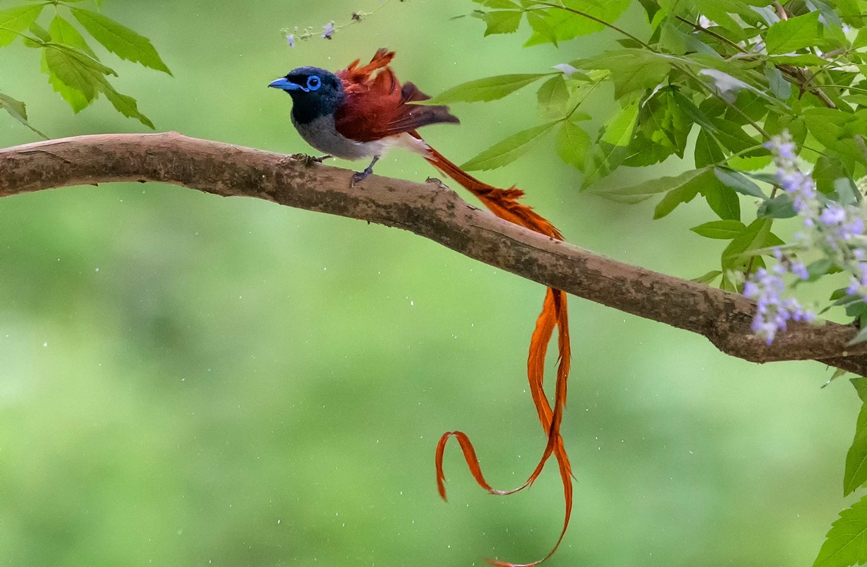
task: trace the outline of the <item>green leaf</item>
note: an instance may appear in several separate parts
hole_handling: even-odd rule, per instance
[[[706,238],[730,240],[735,238],[743,232],[747,227],[741,222],[736,220],[722,220],[709,222],[692,228],[690,230]]]
[[[26,107],[24,103],[2,93],[0,93],[0,106],[8,112],[12,116],[24,124],[27,124],[27,120]]]
[[[510,163],[526,153],[542,139],[558,122],[555,121],[521,131],[492,146],[460,166],[464,170],[468,171],[487,170],[498,168]]]
[[[734,153],[738,153],[743,152],[744,156],[755,157],[768,155],[768,150],[764,149],[758,140],[750,136],[738,125],[730,121],[717,118],[711,119],[717,130],[714,132],[714,136],[725,148]]]
[[[20,36],[16,32],[21,32],[29,28],[41,14],[44,4],[20,6],[0,11],[0,28],[5,28],[0,30],[0,48],[10,44]]]
[[[80,49],[95,59],[99,60],[83,37],[74,26],[58,14],[53,19],[49,27],[49,30],[52,38],[56,43],[68,45]]]
[[[34,22],[30,25],[29,30],[30,32],[43,42],[51,42],[52,38],[48,31],[43,28],[38,24]]]
[[[91,35],[108,50],[119,57],[171,75],[171,72],[162,60],[149,40],[130,29],[100,14],[82,8],[70,7],[72,14]]]
[[[852,95],[849,95],[842,97],[845,101],[862,106],[867,106],[867,95],[861,94],[856,94]],[[867,28],[863,28],[862,31],[867,30]]]
[[[600,137],[600,140],[616,146],[627,146],[633,132],[638,111],[638,104],[630,104],[624,108],[617,114],[612,117],[606,124],[603,132]]]
[[[802,111],[806,125],[810,133],[827,148],[832,151],[848,171],[855,171],[856,165],[865,163],[865,158],[854,136],[863,134],[867,128],[867,111],[863,110],[853,113],[846,113],[836,110],[825,108],[808,108]]]
[[[524,46],[530,46],[552,42],[556,45],[560,41],[565,41],[606,29],[603,24],[576,13],[561,9],[552,9],[539,12],[530,12],[530,14],[540,14],[535,20],[528,18],[535,33],[530,38]],[[630,0],[608,0],[602,1],[566,0],[565,5],[581,11],[604,22],[615,22],[630,4]]]
[[[473,0],[473,1],[489,8],[498,9],[520,9],[520,6],[514,2],[510,0]]]
[[[819,12],[815,11],[804,15],[779,21],[770,27],[765,37],[767,53],[772,55],[788,53],[814,45],[820,36],[819,27]]]
[[[455,86],[422,103],[426,105],[443,105],[461,102],[485,102],[500,99],[550,74],[512,74],[491,77],[475,80]]]
[[[696,141],[694,153],[695,167],[700,168],[722,162],[725,157],[717,141],[710,135],[706,129],[702,128],[699,133]]]
[[[740,206],[739,199],[735,191],[719,182],[718,179],[708,176],[704,186],[700,190],[704,195],[707,202],[711,209],[723,220],[740,220]]]
[[[65,85],[81,93],[89,104],[96,96],[96,80],[94,71],[73,55],[71,51],[50,45],[44,52],[45,61],[50,72]]]
[[[48,140],[48,136],[32,126],[28,121],[26,111],[26,107],[24,103],[0,92],[0,108],[4,109],[14,118],[20,122],[25,126],[43,138]]]
[[[860,194],[854,182],[848,177],[835,179],[833,186],[834,186],[834,191],[830,196],[839,203],[844,206],[853,205],[860,199]]]
[[[42,54],[41,63],[42,72],[49,76],[49,81],[54,91],[58,93],[72,108],[74,113],[78,113],[89,105],[93,99],[89,100],[79,91],[69,87],[62,82],[48,67],[46,59],[46,53],[47,49],[44,49]]]
[[[500,11],[494,11],[485,13],[481,18],[486,22],[487,26],[484,36],[495,34],[506,34],[516,32],[519,28],[523,12],[511,10],[502,10]]]
[[[625,95],[635,91],[654,87],[661,83],[669,73],[671,66],[667,58],[653,52],[642,49],[623,49],[612,51],[607,51],[600,55],[592,58],[580,60],[572,63],[575,67],[587,69],[605,69],[610,71],[615,88],[615,98],[619,99]]]
[[[734,293],[739,293],[739,291],[734,283],[728,278],[727,274],[724,273],[720,286],[720,289]]]
[[[847,454],[844,478],[844,497],[867,482],[867,378],[859,377],[850,380],[863,403],[857,420],[854,440]]]
[[[639,0],[646,13],[648,21],[649,22],[653,20],[655,15],[660,9],[660,7],[656,1],[657,0]]]
[[[691,281],[702,284],[706,284],[708,285],[714,281],[718,277],[723,273],[719,270],[712,270],[703,275],[693,279]]]
[[[715,175],[722,184],[733,189],[739,193],[749,196],[756,197],[764,200],[768,198],[758,186],[743,175],[736,171],[717,167],[714,170]]]
[[[50,74],[50,81],[55,88],[70,104],[76,112],[88,105],[97,97],[97,93],[102,92],[113,106],[125,116],[137,119],[149,128],[154,129],[152,122],[138,110],[135,99],[117,92],[105,77],[109,74],[114,74],[113,70],[101,64],[81,51],[65,45],[48,44],[43,52],[45,68]]]
[[[692,122],[687,114],[683,111],[682,102],[686,97],[675,97],[672,89],[666,88],[659,90],[651,97],[643,103],[638,122],[639,126],[638,131],[649,143],[647,148],[642,148],[641,154],[647,156],[653,156],[653,161],[647,160],[635,165],[645,165],[663,160],[673,153],[682,158],[687,144]]]
[[[771,92],[777,97],[782,100],[788,100],[792,93],[791,84],[787,81],[786,81],[781,71],[775,67],[767,66],[765,69],[765,74],[768,80]]]
[[[725,29],[733,34],[734,38],[738,41],[746,40],[746,34],[740,24],[728,14],[733,13],[739,14],[750,9],[745,3],[731,0],[699,0],[697,3],[702,14]]]
[[[561,159],[566,163],[572,165],[583,172],[585,166],[587,150],[592,146],[592,141],[589,135],[579,126],[568,120],[564,121],[556,137],[556,150]]]
[[[149,128],[155,129],[154,124],[144,115],[138,110],[137,103],[135,99],[129,96],[118,93],[106,80],[101,85],[101,90],[117,111],[127,117],[136,119]]]
[[[654,211],[653,219],[656,220],[664,217],[671,213],[678,205],[689,202],[699,193],[699,188],[695,183],[690,183],[669,191],[657,205]]]
[[[816,281],[821,277],[835,270],[839,271],[830,259],[824,258],[810,263],[807,267],[808,281]],[[801,282],[806,280],[797,280]]]
[[[850,508],[840,513],[840,518],[833,523],[812,567],[845,567],[864,564],[867,560],[867,497],[864,497]]]
[[[771,219],[758,218],[746,227],[743,232],[732,241],[723,252],[721,264],[724,270],[735,269],[746,266],[752,251],[765,248],[772,244],[775,240],[771,232],[772,223]]]
[[[588,154],[584,170],[586,174],[582,186],[582,191],[599,179],[609,174],[622,163],[627,156],[627,147],[634,131],[636,119],[638,114],[638,103],[633,103],[624,108],[610,119],[603,128],[597,142]]]
[[[785,193],[772,199],[764,201],[759,207],[756,214],[760,218],[792,218],[798,214],[794,209],[794,202],[791,195]]]
[[[835,191],[834,183],[837,179],[848,178],[848,173],[839,159],[822,155],[819,157],[812,172],[812,176],[816,183],[818,190],[822,193],[828,195]]]
[[[708,169],[699,169],[685,172],[677,176],[668,176],[650,180],[629,187],[608,189],[601,191],[594,191],[595,194],[610,200],[621,203],[632,204],[638,203],[656,195],[676,190],[690,184],[699,177],[707,173]]]
[[[532,11],[527,13],[527,20],[531,28],[534,32],[530,39],[525,46],[547,43],[552,43],[558,47],[558,39],[556,30],[546,17],[547,12],[538,12]]]
[[[558,74],[542,84],[537,93],[537,97],[539,105],[545,114],[563,114],[570,97],[563,74]]]

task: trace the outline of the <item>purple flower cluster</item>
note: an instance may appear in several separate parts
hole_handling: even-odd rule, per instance
[[[297,41],[302,41],[310,39],[317,34],[310,26],[300,31],[296,26],[290,33],[290,29],[283,29],[282,32],[290,48],[294,48]],[[323,32],[319,34],[321,38],[331,40],[334,34],[341,26],[335,26],[335,22],[331,21],[323,26]],[[357,20],[360,21],[360,16]]]
[[[815,185],[811,177],[800,172],[797,166],[795,151],[795,146],[786,130],[782,135],[774,137],[764,146],[772,151],[777,167],[776,179],[782,188],[793,197],[793,209],[801,214],[814,212],[817,203]],[[807,215],[805,224],[812,226],[811,215]]]
[[[763,268],[758,269],[744,285],[743,291],[745,296],[756,300],[758,309],[751,328],[759,336],[765,339],[767,344],[771,345],[777,332],[786,330],[788,320],[803,321],[811,321],[816,318],[813,313],[803,309],[794,298],[783,299],[782,295],[786,287],[781,276],[788,272],[783,265],[776,265],[771,272]],[[799,263],[791,263],[793,267],[798,264],[793,271],[797,270],[804,279],[808,277],[804,265]]]
[[[867,234],[865,230],[867,207],[859,203],[852,203],[853,197],[847,199],[837,191],[842,203],[818,193],[812,176],[799,172],[795,146],[789,133],[785,131],[765,145],[772,152],[777,169],[776,180],[781,188],[792,197],[794,207],[803,224],[803,230],[795,235],[794,242],[785,247],[790,253],[820,252],[829,266],[835,266],[851,273],[850,284],[846,291],[850,295],[857,295],[867,303]],[[789,273],[803,280],[809,279],[809,272],[804,264],[785,256],[778,248],[774,253],[779,264],[770,272],[762,268],[749,277],[744,286],[744,295],[757,301],[758,309],[752,328],[770,344],[777,333],[785,329],[788,320],[811,321],[815,316],[801,307],[795,299],[782,299],[785,288],[782,276]]]
[[[864,220],[853,214],[856,210],[851,211],[835,202],[830,202],[820,213],[818,219],[822,225],[822,231],[829,247],[836,251],[845,248],[850,248],[849,244],[857,237],[862,236],[865,230]],[[864,250],[859,248],[851,248],[852,257],[860,260],[864,254]]]

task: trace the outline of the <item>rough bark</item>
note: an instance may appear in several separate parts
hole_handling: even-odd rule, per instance
[[[157,182],[179,185],[218,195],[261,198],[287,206],[359,219],[408,230],[467,256],[534,281],[619,310],[701,334],[726,354],[754,362],[812,359],[860,374],[867,374],[867,344],[846,347],[856,332],[853,327],[830,323],[820,325],[794,324],[768,347],[750,331],[756,304],[742,296],[612,260],[564,242],[555,241],[504,221],[463,201],[458,195],[436,180],[423,184],[371,175],[360,187],[350,188],[351,171],[313,163],[301,156],[288,156],[226,144],[190,138],[175,133],[149,134],[84,136],[31,144],[0,150],[0,197],[64,186],[117,182]]]

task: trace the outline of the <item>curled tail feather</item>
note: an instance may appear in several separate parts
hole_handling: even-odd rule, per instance
[[[461,447],[464,457],[477,484],[490,493],[496,495],[512,494],[532,485],[542,471],[548,459],[553,455],[557,461],[563,487],[566,506],[564,523],[556,544],[544,558],[529,564],[515,564],[491,560],[487,561],[498,567],[532,567],[550,558],[560,545],[570,521],[572,506],[572,475],[571,466],[560,432],[563,411],[565,407],[571,356],[566,295],[560,290],[548,288],[542,310],[532,336],[528,360],[528,380],[533,401],[538,413],[540,422],[547,436],[546,447],[536,467],[524,484],[512,490],[505,491],[493,489],[483,476],[475,451],[467,435],[460,431],[448,432],[441,437],[436,452],[437,485],[440,496],[446,498],[443,459],[445,447],[449,438],[455,437]],[[517,201],[525,194],[517,188],[503,189],[495,188],[473,177],[430,147],[425,159],[441,171],[456,181],[476,197],[496,216],[557,240],[563,240],[562,235],[551,223],[527,206]],[[558,327],[558,347],[559,353],[555,387],[554,408],[550,404],[543,389],[545,358],[554,327]]]

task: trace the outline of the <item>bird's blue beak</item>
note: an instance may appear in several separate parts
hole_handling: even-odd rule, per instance
[[[267,86],[273,88],[277,88],[286,91],[297,90],[301,90],[300,86],[296,84],[291,82],[285,78],[280,78],[273,81]]]

